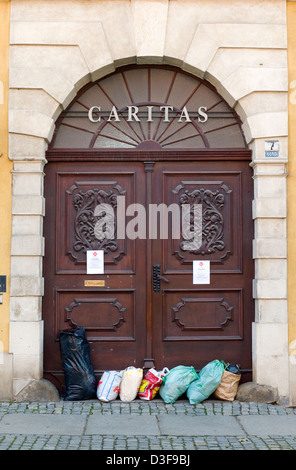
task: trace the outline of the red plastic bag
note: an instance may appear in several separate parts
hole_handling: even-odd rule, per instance
[[[170,371],[166,368],[159,372],[152,367],[146,374],[141,383],[138,394],[139,398],[146,400],[152,400],[156,395],[159,390],[161,385],[163,381],[163,377]]]

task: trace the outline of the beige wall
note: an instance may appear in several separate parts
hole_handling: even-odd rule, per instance
[[[13,225],[11,259],[11,289],[10,350],[14,358],[13,376],[14,396],[18,394],[28,381],[42,377],[43,329],[41,304],[43,291],[42,264],[44,245],[42,226],[44,211],[43,188],[43,169],[47,144],[52,136],[56,118],[83,85],[113,71],[119,65],[135,63],[163,63],[172,64],[210,81],[241,116],[243,127],[249,146],[253,150],[254,194],[253,214],[255,227],[254,252],[255,271],[254,292],[256,303],[256,320],[253,326],[253,359],[254,381],[276,386],[283,401],[289,400],[287,293],[286,212],[287,110],[287,75],[286,0],[222,0],[88,0],[12,0],[10,67],[10,157],[14,164],[13,181]],[[267,139],[280,140],[280,156],[272,159],[265,158],[264,144]]]
[[[0,138],[1,145],[0,150],[0,189],[1,193],[0,202],[0,207],[1,227],[6,227],[0,231],[0,244],[1,248],[0,265],[0,275],[7,275],[7,290],[3,297],[3,305],[0,304],[0,340],[3,344],[3,351],[8,352],[9,320],[9,297],[10,275],[10,251],[11,229],[11,174],[12,164],[8,157],[8,78],[9,56],[9,26],[10,2],[0,2],[0,41],[1,45],[0,52]]]
[[[289,152],[287,198],[288,196],[288,280],[289,334],[289,355],[291,375],[291,394],[296,394],[296,357],[296,273],[295,269],[296,251],[296,149],[296,136],[295,132],[296,126],[296,38],[295,34],[296,26],[296,2],[287,2],[288,33],[288,53],[289,75]]]

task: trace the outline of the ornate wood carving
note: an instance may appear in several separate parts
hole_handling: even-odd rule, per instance
[[[188,250],[188,242],[184,240],[181,241],[180,248],[183,252],[188,251],[194,254],[205,255],[225,250],[226,246],[224,239],[224,217],[223,210],[225,202],[225,195],[232,192],[224,182],[214,182],[220,185],[218,189],[211,189],[205,186],[205,182],[201,183],[197,182],[192,182],[195,186],[199,183],[200,188],[186,189],[186,182],[182,182],[172,191],[180,197],[178,202],[180,206],[186,204],[190,206],[190,231],[194,231],[194,205],[202,205],[202,245],[196,249],[192,249]],[[181,260],[185,257],[177,250],[174,255]],[[200,186],[202,183],[204,186]]]
[[[88,250],[102,250],[106,253],[116,253],[116,257],[112,258],[117,262],[125,252],[120,250],[119,242],[116,239],[116,223],[117,195],[123,195],[127,192],[115,181],[110,190],[107,191],[98,187],[86,190],[83,190],[75,184],[66,192],[72,197],[72,203],[75,209],[76,213],[74,220],[74,243],[67,253],[74,262],[77,263],[77,257],[73,252],[81,252],[85,253]],[[110,234],[108,231],[107,219],[113,221],[111,225],[115,228]],[[97,205],[100,205],[100,211],[96,211]]]

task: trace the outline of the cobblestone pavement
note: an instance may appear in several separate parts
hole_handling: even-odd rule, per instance
[[[0,434],[0,450],[107,450],[120,451],[136,450],[163,451],[222,450],[296,450],[296,434],[291,436],[273,435],[262,437],[254,435],[240,436],[173,436],[167,435],[153,436],[145,435],[145,428],[142,435],[131,435],[127,436],[102,434],[98,435],[72,435]],[[0,422],[3,417],[9,414],[18,414],[21,420],[22,414],[57,414],[70,415],[82,415],[88,417],[95,414],[112,415],[118,414],[127,415],[151,415],[158,416],[164,414],[202,416],[220,415],[227,416],[260,415],[296,415],[296,408],[283,407],[278,405],[251,403],[213,401],[209,400],[197,405],[190,405],[188,401],[178,401],[173,404],[166,404],[161,400],[154,400],[149,402],[138,400],[128,403],[124,403],[119,400],[109,403],[103,403],[97,400],[90,400],[82,402],[27,403],[14,403],[0,402]]]

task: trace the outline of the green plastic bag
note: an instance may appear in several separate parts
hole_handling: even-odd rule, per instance
[[[190,383],[198,378],[198,375],[193,366],[184,366],[180,365],[170,370],[170,371],[165,377],[162,385],[159,391],[161,398],[167,403],[173,403],[184,393],[185,393]]]
[[[187,396],[189,400],[190,404],[197,404],[203,401],[209,397],[216,389],[220,384],[223,372],[224,372],[224,367],[223,363],[218,360],[214,360],[201,369],[198,379],[192,382],[189,386],[187,390]]]

